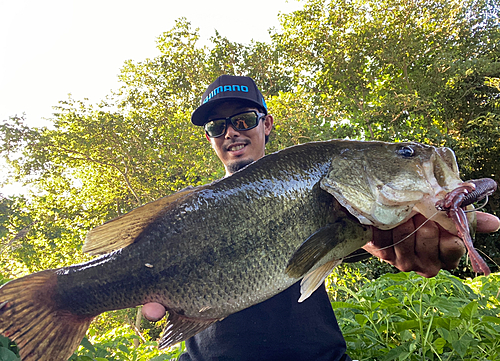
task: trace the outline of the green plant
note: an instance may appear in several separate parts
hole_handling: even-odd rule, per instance
[[[0,336],[0,360],[3,361],[20,361],[18,350],[14,343],[8,339],[8,338],[1,335]]]
[[[177,359],[184,350],[184,342],[169,349],[165,352],[158,350],[158,343],[155,341],[142,340],[136,348],[133,341],[141,338],[134,332],[130,326],[124,325],[110,330],[102,335],[98,334],[96,330],[92,328],[88,331],[87,336],[83,339],[79,348],[68,361],[152,361],[173,360]]]
[[[473,280],[463,281],[445,271],[441,271],[437,277],[427,279],[412,273],[387,274],[373,281],[368,281],[357,292],[346,286],[339,286],[337,292],[345,301],[335,301],[331,303],[334,308],[348,346],[348,352],[353,359],[366,360],[496,360],[500,359],[500,304],[498,292],[500,284],[500,274],[493,274],[488,277],[481,276]]]

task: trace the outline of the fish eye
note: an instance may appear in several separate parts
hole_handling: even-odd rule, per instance
[[[396,151],[398,155],[402,156],[403,157],[408,158],[413,156],[415,152],[413,148],[409,146],[402,146]]]

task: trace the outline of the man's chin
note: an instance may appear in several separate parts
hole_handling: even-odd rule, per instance
[[[252,159],[241,159],[243,160],[239,160],[229,163],[227,166],[227,171],[231,174],[232,174],[241,169],[254,162],[254,160]]]

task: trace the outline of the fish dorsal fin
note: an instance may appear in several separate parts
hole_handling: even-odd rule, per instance
[[[196,319],[185,317],[173,312],[169,311],[167,322],[167,326],[165,328],[161,339],[159,343],[159,349],[165,348],[186,340],[201,331],[207,328],[214,323],[218,321],[218,319]]]
[[[361,225],[357,220],[345,217],[341,217],[333,222],[319,229],[315,232],[299,246],[290,259],[285,271],[288,276],[299,279],[305,276],[317,267],[330,261],[339,261],[364,245],[371,240],[373,235],[371,227]]]
[[[93,229],[88,233],[82,250],[93,255],[108,253],[125,247],[133,243],[138,236],[151,221],[156,218],[163,209],[172,203],[193,192],[195,188],[190,187],[139,207],[121,216],[107,222]]]
[[[342,260],[337,260],[333,259],[320,266],[316,269],[308,274],[302,279],[300,293],[301,291],[301,296],[297,302],[302,302],[306,299],[321,285],[322,285],[325,279],[333,270],[337,266],[342,263]]]

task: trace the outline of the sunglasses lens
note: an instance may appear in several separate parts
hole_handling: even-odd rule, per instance
[[[211,137],[216,137],[220,136],[225,133],[226,125],[226,119],[217,119],[206,123],[204,127],[207,134]]]
[[[259,116],[256,111],[249,111],[243,113],[237,114],[228,118],[215,119],[205,124],[204,127],[206,134],[210,137],[214,138],[219,137],[225,134],[227,128],[228,120],[230,121],[233,127],[237,130],[247,130],[255,128],[258,124]],[[260,116],[264,116],[261,113]]]
[[[231,122],[236,129],[241,130],[245,130],[250,129],[256,126],[257,124],[258,117],[256,113],[254,112],[246,112],[244,113],[238,114],[230,118]]]

